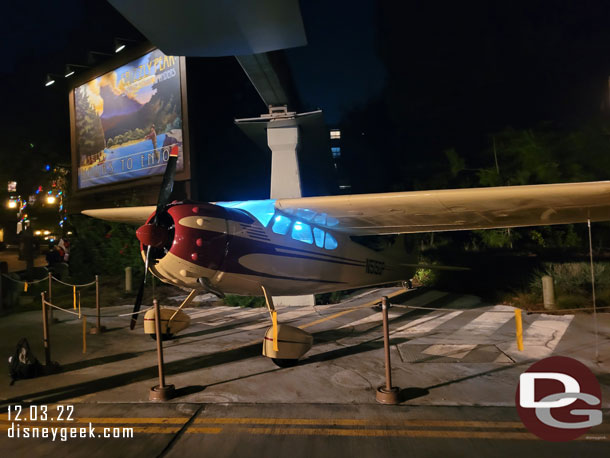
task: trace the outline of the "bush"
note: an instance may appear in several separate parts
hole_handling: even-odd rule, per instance
[[[254,308],[267,306],[264,297],[256,296],[227,295],[224,299],[225,304],[230,306]]]
[[[542,293],[541,277],[545,275],[550,275],[554,280],[555,288],[558,293],[583,294],[591,294],[591,276],[590,263],[551,263],[545,264],[542,272],[538,272],[530,285],[532,292]],[[599,263],[594,263],[594,269],[596,289],[606,289],[610,288],[610,277],[608,270],[607,265]]]
[[[125,224],[111,223],[80,215],[75,215],[70,218],[75,231],[75,237],[71,240],[70,261],[70,269],[72,278],[79,282],[91,281],[95,274],[106,275],[121,274],[127,266],[133,267],[137,276],[143,269],[143,265],[138,241],[135,236],[135,228]]]
[[[547,275],[553,277],[557,307],[561,309],[583,308],[592,307],[591,269],[589,263],[582,262],[578,263],[549,263],[545,265],[542,271],[537,272],[530,284],[530,289],[538,298],[542,298],[542,276]],[[610,278],[608,265],[600,263],[594,263],[594,268],[597,305],[601,306],[608,305],[610,301]]]
[[[418,268],[413,278],[415,284],[422,286],[434,286],[437,279],[437,274],[433,270],[425,268]]]

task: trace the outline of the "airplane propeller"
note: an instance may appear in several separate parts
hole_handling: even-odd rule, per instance
[[[168,229],[160,224],[162,216],[166,211],[173,188],[179,149],[177,143],[171,146],[170,154],[164,174],[158,198],[156,211],[151,221],[138,228],[136,232],[136,237],[146,248],[145,265],[145,269],[142,281],[135,302],[130,324],[130,329],[133,330],[137,322],[138,313],[141,307],[144,289],[149,266],[156,261],[156,250],[152,250],[151,256],[151,248],[162,248],[169,239],[169,233]]]

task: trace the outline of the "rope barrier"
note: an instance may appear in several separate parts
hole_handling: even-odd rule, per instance
[[[2,274],[0,275],[16,283],[20,283],[22,284],[26,283],[30,285],[33,284],[40,283],[40,282],[48,280],[48,277],[45,277],[41,279],[29,281],[21,280],[17,280],[12,278],[5,274]]]
[[[52,279],[63,285],[71,287],[85,287],[93,285],[96,283],[95,280],[89,283],[83,284],[72,284],[66,283],[60,280],[53,276],[52,275]]]
[[[54,308],[70,314],[74,315],[78,317],[78,313],[77,312],[73,312],[69,310],[62,308],[46,301],[44,301],[45,305],[47,305]]]
[[[102,317],[123,317],[128,316],[135,315],[148,312],[148,311],[153,309],[153,306],[148,308],[137,312],[133,312],[115,315],[116,314],[108,315],[99,315]],[[49,302],[45,300],[45,304],[54,308],[73,315],[79,317],[79,312],[74,312],[63,308]],[[95,314],[87,314],[80,312],[80,316],[93,317],[98,316]]]
[[[48,277],[43,277],[45,278],[29,281],[21,280],[17,280],[12,278],[5,274],[0,274],[2,276],[16,283],[26,284],[30,285],[42,282],[48,280]],[[56,281],[66,286],[75,287],[85,287],[94,285],[96,283],[95,280],[89,283],[83,284],[72,284],[66,283],[60,280],[53,276],[51,278]]]
[[[153,308],[152,306],[147,309],[136,312],[128,313],[116,315],[109,315],[111,316],[122,317],[126,316],[130,316],[148,312],[149,310],[153,310],[154,306]]]
[[[392,307],[407,308],[411,309],[435,311],[442,311],[447,313],[456,311],[467,312],[479,312],[482,310],[480,308],[468,309],[459,309],[453,308],[449,309],[445,308],[437,308],[417,306],[413,306],[398,304],[391,304]],[[565,309],[551,310],[533,311],[529,311],[521,309],[528,314],[552,314],[558,312],[583,311],[593,311],[593,308],[578,308],[574,309]],[[484,313],[511,313],[511,311],[505,310],[489,310]],[[597,310],[602,309],[610,309],[610,305],[605,307],[597,307]],[[512,307],[517,309],[519,308],[509,305],[503,305],[506,307]]]

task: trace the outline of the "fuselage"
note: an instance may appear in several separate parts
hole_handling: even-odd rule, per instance
[[[413,274],[413,267],[406,267],[400,264],[415,262],[416,253],[406,253],[404,249],[376,251],[353,241],[348,234],[332,229],[334,221],[325,215],[303,209],[289,214],[276,212],[273,200],[214,203],[175,203],[166,210],[173,221],[173,229],[161,256],[156,256],[156,263],[149,268],[160,280],[185,288],[246,295],[262,295],[261,285],[274,295],[296,295],[328,292],[409,279]]]

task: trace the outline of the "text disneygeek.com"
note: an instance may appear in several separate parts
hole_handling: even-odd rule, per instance
[[[29,426],[22,426],[18,423],[12,423],[8,430],[8,438],[37,438],[66,441],[70,438],[133,438],[133,427],[105,427],[98,430],[101,432],[96,432],[96,428],[90,423],[85,427],[63,427]]]
[[[31,405],[27,406],[13,405],[9,406],[7,414],[8,425],[7,432],[8,438],[15,439],[24,439],[35,438],[49,439],[53,441],[65,441],[78,438],[133,438],[134,431],[133,427],[94,427],[92,422],[79,422],[73,418],[74,406],[61,404],[56,406],[38,405]],[[44,425],[47,421],[51,425]],[[73,424],[68,426],[69,422]]]

